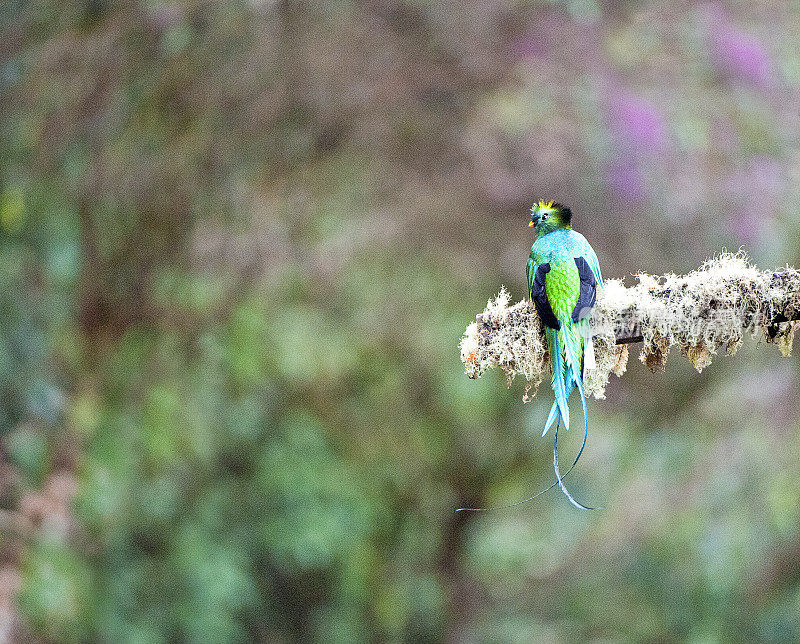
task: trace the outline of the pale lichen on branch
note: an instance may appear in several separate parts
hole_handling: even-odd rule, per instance
[[[585,373],[585,391],[597,398],[602,398],[611,372],[620,377],[627,367],[629,343],[644,342],[639,358],[653,371],[663,370],[670,348],[677,345],[699,372],[708,365],[720,349],[733,356],[746,335],[762,334],[766,341],[777,344],[784,356],[790,354],[796,320],[800,319],[800,271],[789,267],[764,273],[748,262],[745,255],[725,253],[704,263],[699,269],[682,276],[671,274],[656,276],[637,274],[637,284],[627,289],[621,280],[606,280],[604,289],[600,290],[590,319],[597,366]],[[499,367],[507,374],[510,383],[516,375],[523,375],[535,392],[545,375],[549,375],[549,362],[541,322],[527,299],[511,305],[509,293],[503,288],[467,328],[460,344],[462,360],[469,378],[479,378],[488,368]]]

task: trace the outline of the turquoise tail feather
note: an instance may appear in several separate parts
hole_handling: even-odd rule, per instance
[[[557,401],[554,401],[552,406],[541,437],[545,436],[555,420],[559,409]]]
[[[581,504],[570,493],[565,486],[559,470],[557,444],[560,420],[564,419],[565,429],[568,429],[569,412],[567,405],[568,396],[576,386],[580,394],[584,421],[584,435],[581,447],[572,465],[567,473],[575,466],[585,448],[588,436],[588,412],[583,383],[583,339],[587,334],[588,321],[583,320],[576,325],[565,319],[561,324],[561,331],[547,329],[553,369],[553,387],[556,398],[544,429],[544,436],[555,419],[556,427],[554,438],[554,469],[559,487],[573,505],[579,509],[590,510],[595,508]]]
[[[558,330],[548,328],[546,331],[550,351],[553,376],[552,384],[555,396],[555,403],[544,429],[543,434],[546,434],[554,419],[555,419],[554,410],[559,412],[564,424],[565,428],[569,428],[569,411],[567,401],[571,388],[567,389],[567,378],[569,371],[562,352],[561,344]]]

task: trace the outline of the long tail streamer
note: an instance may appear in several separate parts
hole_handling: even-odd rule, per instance
[[[558,463],[558,455],[557,444],[559,425],[557,421],[554,437],[554,445],[553,460],[554,468],[557,479],[557,483],[564,494],[565,494],[572,505],[579,509],[586,510],[598,509],[593,507],[584,505],[579,502],[572,496],[563,483],[563,477],[560,475]]]
[[[588,419],[587,406],[583,389],[582,383],[576,379],[582,403],[582,409],[584,417],[584,434],[581,446],[573,462],[567,471],[562,475],[560,475],[558,464],[557,443],[558,431],[561,419],[557,419],[554,440],[554,469],[557,479],[549,487],[526,499],[511,504],[500,506],[496,506],[489,508],[457,508],[457,512],[463,511],[482,512],[493,510],[500,510],[515,507],[530,502],[558,485],[563,492],[574,506],[582,510],[602,509],[602,507],[592,507],[583,505],[574,499],[564,485],[563,481],[576,465],[582,454],[586,445],[588,436]]]

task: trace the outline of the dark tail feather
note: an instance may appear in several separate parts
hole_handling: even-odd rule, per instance
[[[573,462],[567,471],[560,477],[560,481],[556,480],[547,488],[528,498],[511,504],[500,506],[496,506],[489,508],[458,508],[455,512],[466,511],[483,511],[507,509],[527,503],[533,500],[557,486],[561,484],[563,489],[563,483],[561,483],[573,469],[577,463],[586,445],[588,433],[588,425],[586,425],[582,444]],[[586,509],[602,509],[600,508],[589,508],[582,506]],[[557,422],[556,432],[559,427]],[[558,473],[558,468],[555,472]]]
[[[459,508],[455,511],[484,511],[506,509],[514,507],[530,502],[558,485],[574,506],[582,510],[604,509],[599,506],[595,507],[585,506],[574,499],[562,482],[576,465],[582,454],[586,445],[588,436],[588,416],[587,405],[581,380],[572,378],[580,393],[584,420],[584,437],[580,448],[572,464],[562,477],[559,472],[557,446],[557,437],[561,419],[559,414],[553,414],[559,408],[556,400],[551,411],[551,416],[556,416],[556,426],[554,440],[554,469],[557,479],[549,487],[526,499],[511,504],[489,508]],[[546,426],[545,433],[550,425],[551,420]]]
[[[600,509],[595,507],[586,506],[574,499],[563,483],[563,478],[560,474],[559,470],[558,461],[557,441],[558,435],[559,424],[557,421],[554,438],[554,455],[553,457],[554,469],[557,479],[557,483],[570,502],[578,509],[587,510]],[[577,456],[579,457],[583,450],[586,440],[586,435],[585,433],[584,442]]]

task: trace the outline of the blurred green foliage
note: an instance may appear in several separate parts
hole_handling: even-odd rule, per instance
[[[800,450],[795,367],[752,345],[699,375],[677,359],[653,376],[632,359],[629,374],[591,407],[592,429],[587,453],[571,481],[578,498],[605,505],[604,512],[577,513],[555,492],[511,511],[474,515],[453,513],[458,506],[500,504],[521,499],[550,484],[550,447],[536,435],[550,401],[546,385],[531,405],[521,404],[522,386],[490,373],[476,383],[465,379],[456,346],[465,326],[504,282],[520,298],[530,238],[525,213],[533,198],[554,196],[574,206],[577,227],[590,238],[608,275],[690,269],[721,248],[745,245],[762,265],[797,259],[798,60],[799,12],[788,4],[573,1],[488,3],[104,2],[6,2],[0,22],[0,509],[23,527],[0,531],[0,571],[22,576],[15,609],[0,602],[19,640],[140,642],[335,641],[792,641],[800,637],[800,487],[793,473]],[[565,453],[580,437],[567,435]]]

